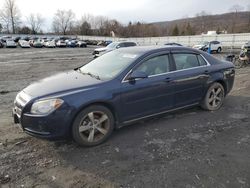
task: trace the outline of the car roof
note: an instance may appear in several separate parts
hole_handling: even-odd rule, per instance
[[[187,52],[188,51],[190,52],[201,53],[200,51],[195,49],[181,46],[168,46],[164,45],[166,46],[137,46],[133,47],[123,48],[117,49],[120,51],[126,53],[140,54],[140,55],[152,52],[169,51],[183,51]]]

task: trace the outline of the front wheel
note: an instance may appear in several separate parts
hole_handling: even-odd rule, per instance
[[[111,134],[113,132],[114,126],[114,119],[113,115],[109,109],[103,106],[95,105],[88,107],[80,112],[75,119],[75,120],[72,127],[72,134],[74,139],[79,145],[84,146],[94,146],[102,143],[107,140],[107,139]]]
[[[203,100],[201,106],[203,109],[211,111],[217,110],[222,106],[224,99],[225,95],[225,91],[223,86],[220,83],[216,82],[211,85],[207,91],[207,92],[204,99]]]
[[[239,58],[235,58],[233,61],[233,63],[236,69],[242,68],[244,64],[244,61],[240,60]]]

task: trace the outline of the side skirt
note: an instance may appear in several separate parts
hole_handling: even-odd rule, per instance
[[[171,112],[177,111],[183,109],[190,108],[196,106],[200,104],[201,103],[197,102],[195,103],[181,107],[175,108],[173,109],[160,112],[149,115],[134,119],[126,121],[123,122],[119,124],[118,122],[117,127],[118,128],[120,128],[124,126],[132,124],[138,121],[146,119],[152,117],[164,114]]]

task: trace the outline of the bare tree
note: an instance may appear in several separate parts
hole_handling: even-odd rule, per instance
[[[8,33],[10,33],[10,21],[8,17],[8,16],[5,11],[1,10],[0,15],[0,19],[2,23],[3,29]]]
[[[247,12],[248,11],[249,12],[248,15],[248,27],[247,25],[248,29],[248,32],[250,32],[250,4],[248,4]]]
[[[238,17],[238,12],[245,10],[243,9],[245,8],[237,4],[234,5],[228,10],[234,13],[232,20],[231,31],[233,34],[235,31],[235,29],[236,21]]]
[[[5,3],[3,8],[0,13],[0,17],[3,22],[5,23],[5,27],[9,32],[11,26],[12,33],[15,33],[16,31],[16,29],[20,23],[20,19],[21,17],[20,12],[16,4],[16,1],[14,0],[5,0]]]
[[[74,23],[75,15],[72,11],[73,10],[67,10],[69,11],[63,10],[57,10],[57,11],[54,17],[53,22],[53,26],[52,24],[53,29],[56,33],[59,32],[65,35],[69,32],[72,27]]]
[[[231,12],[237,13],[244,10],[244,7],[238,4],[236,4],[232,6],[229,10]]]
[[[37,34],[41,29],[42,23],[43,25],[44,20],[40,14],[35,14],[37,15],[32,14],[31,13],[27,19],[28,24],[29,23],[31,30],[32,34]]]
[[[210,14],[205,11],[203,9],[202,11],[196,14],[197,19],[198,19],[201,24],[201,28],[200,28],[202,33],[206,32],[205,31],[205,27],[206,17]]]

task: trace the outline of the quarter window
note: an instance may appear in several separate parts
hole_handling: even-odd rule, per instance
[[[197,56],[199,61],[200,66],[204,66],[208,64],[207,63],[204,59],[204,58],[199,55]]]
[[[176,70],[179,70],[191,68],[200,66],[197,56],[194,54],[173,54],[173,55],[175,62],[176,66]]]
[[[169,72],[169,67],[170,67],[169,63],[169,59],[168,55],[161,55],[149,59],[144,62],[136,68],[136,70],[145,72],[148,76],[150,76],[164,73]]]

